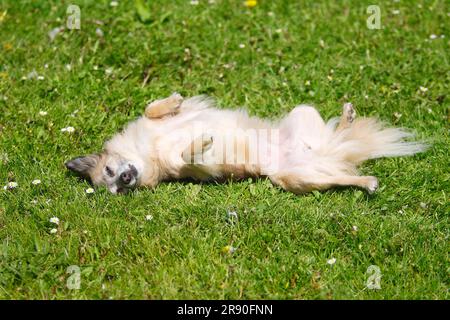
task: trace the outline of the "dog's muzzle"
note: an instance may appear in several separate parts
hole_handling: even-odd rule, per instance
[[[120,179],[121,183],[125,186],[129,186],[131,184],[135,183],[138,174],[137,170],[133,165],[129,165],[129,169],[125,171],[120,174]]]

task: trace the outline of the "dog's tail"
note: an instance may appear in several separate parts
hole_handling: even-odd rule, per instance
[[[341,130],[336,130],[337,119],[333,119],[327,123],[325,132],[319,152],[322,156],[331,157],[355,166],[366,160],[384,157],[406,156],[425,151],[428,148],[426,144],[419,142],[409,142],[405,140],[411,138],[414,134],[402,128],[388,128],[381,122],[374,118],[357,118],[349,127]]]

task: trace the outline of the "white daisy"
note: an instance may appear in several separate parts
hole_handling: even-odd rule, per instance
[[[400,14],[400,10],[392,10],[392,14],[396,15]]]
[[[75,130],[75,128],[70,126],[69,127],[63,128],[60,130],[63,132],[73,133]]]
[[[306,81],[305,82],[305,86],[310,86],[311,84],[312,83],[308,80]]]
[[[352,225],[352,230],[356,232],[357,230],[358,232],[358,228],[355,224],[353,227]]]
[[[45,79],[44,76],[39,75],[38,77],[37,75],[37,80],[44,80]]]
[[[41,116],[45,116],[49,113],[46,111],[41,111],[43,110],[39,111],[39,115]]]
[[[102,38],[104,35],[103,31],[101,30],[103,29],[98,28],[97,27],[95,32],[98,37]]]
[[[428,88],[421,86],[420,85],[419,90],[424,93],[428,91]]]
[[[111,67],[106,69],[105,70],[105,74],[107,75],[111,75],[113,72],[113,68]]]
[[[199,3],[199,1],[197,0],[191,0],[190,3],[192,5],[198,5]]]
[[[119,5],[118,1],[111,1],[110,4],[111,7],[117,7]]]
[[[95,192],[93,188],[89,188],[84,191],[88,194],[91,194]]]
[[[437,38],[438,36],[434,34],[431,34],[429,38],[433,40]]]
[[[336,259],[334,258],[330,258],[332,259],[327,260],[327,264],[332,265],[336,263]]]
[[[239,44],[239,48],[243,49],[244,47],[245,49],[245,44],[241,44],[243,43]]]
[[[145,220],[150,221],[154,218],[153,217],[152,215],[146,215],[145,218]]]
[[[51,235],[52,234],[56,234],[57,233],[57,229],[55,228],[54,228],[50,230]]]
[[[18,187],[18,183],[16,182],[9,182],[5,187],[4,185],[4,190],[17,188]]]
[[[41,180],[37,179],[33,180],[32,183],[33,185],[37,185],[41,184]]]
[[[234,220],[238,220],[238,216],[236,212],[237,211],[229,211],[227,212],[228,218],[228,219],[234,221]]]
[[[49,219],[50,223],[55,223],[53,224],[59,225],[60,220],[59,219],[59,218],[55,216]]]
[[[26,79],[35,79],[39,76],[37,72],[34,70],[29,73],[28,74],[26,77]]]

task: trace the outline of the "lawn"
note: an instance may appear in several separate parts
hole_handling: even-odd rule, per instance
[[[254,7],[245,6],[243,0],[153,1],[136,6],[133,1],[28,1],[2,0],[0,4],[0,185],[11,186],[0,190],[0,298],[7,299],[449,299],[449,251],[449,159],[450,8],[447,1],[311,1],[257,1]],[[141,115],[146,103],[176,91],[187,97],[202,93],[214,97],[221,108],[246,107],[251,114],[272,118],[283,115],[300,103],[314,104],[326,119],[340,114],[342,103],[351,101],[360,116],[376,116],[393,125],[409,128],[431,145],[427,152],[413,157],[385,159],[364,163],[361,172],[379,177],[381,187],[373,196],[353,188],[296,196],[271,185],[268,180],[202,184],[183,182],[163,183],[154,190],[142,189],[123,196],[114,196],[101,188],[87,194],[90,184],[67,172],[63,163],[76,156],[101,149],[103,142],[127,123]],[[68,20],[67,6],[72,3],[81,9],[80,29],[57,31]],[[367,28],[367,6],[377,4],[381,12],[380,30]],[[366,285],[377,277],[379,286]],[[235,211],[238,219],[228,214]]]

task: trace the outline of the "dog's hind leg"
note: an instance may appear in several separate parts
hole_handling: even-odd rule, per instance
[[[323,131],[326,126],[324,121],[317,110],[313,107],[305,105],[300,105],[293,109],[279,124],[280,134],[280,139],[284,145],[289,145],[294,149],[299,148],[296,144],[301,143],[305,147],[310,148],[315,147],[320,144],[320,137]]]
[[[344,175],[328,176],[328,175],[312,173],[304,174],[299,171],[302,169],[287,170],[276,174],[269,177],[274,184],[281,186],[285,190],[298,194],[310,192],[316,190],[321,191],[340,186],[354,186],[366,189],[369,193],[373,193],[378,187],[378,181],[376,177],[370,176],[360,176]]]
[[[173,93],[172,95],[166,98],[157,100],[152,102],[146,106],[145,111],[145,116],[150,119],[156,119],[161,118],[168,115],[174,115],[178,113],[181,105],[183,101],[183,97],[177,93]]]
[[[348,128],[352,124],[356,117],[356,112],[353,107],[354,106],[350,103],[345,103],[343,107],[343,111],[337,128],[336,131],[339,131]]]

